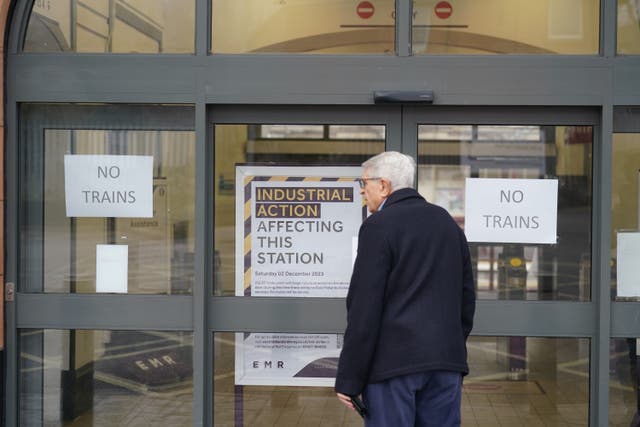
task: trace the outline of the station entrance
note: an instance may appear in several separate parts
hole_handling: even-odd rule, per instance
[[[20,347],[16,379],[21,425],[83,425],[91,420],[111,419],[116,426],[126,422],[127,412],[112,409],[148,407],[146,423],[171,415],[175,425],[190,425],[194,401],[201,401],[216,425],[248,425],[269,420],[278,425],[303,425],[311,419],[347,425],[358,420],[338,404],[331,387],[346,320],[344,302],[350,271],[351,236],[341,232],[362,220],[362,208],[350,224],[344,217],[347,208],[334,210],[322,228],[283,229],[259,241],[260,224],[249,215],[252,188],[267,188],[275,182],[283,188],[353,188],[360,163],[383,150],[396,150],[415,156],[418,166],[417,189],[426,199],[446,208],[464,228],[466,179],[557,180],[557,236],[554,243],[470,241],[478,293],[476,323],[469,345],[470,376],[464,381],[463,422],[529,417],[587,424],[589,420],[595,309],[591,297],[593,148],[598,136],[598,114],[588,109],[523,109],[519,110],[388,105],[359,107],[209,106],[206,141],[198,144],[193,133],[193,109],[186,107],[77,106],[33,105],[24,107],[18,172],[26,197],[20,200],[21,227],[30,231],[20,235],[19,290],[16,328],[7,331]],[[153,217],[143,219],[120,217],[70,217],[66,214],[63,157],[68,156],[153,156]],[[99,269],[113,264],[96,247],[126,245],[128,271],[125,289],[115,275]],[[253,257],[262,243],[275,254],[274,246],[302,247],[323,257]],[[495,228],[522,227],[522,221],[496,211]],[[285,281],[270,280],[281,271],[289,272]]]

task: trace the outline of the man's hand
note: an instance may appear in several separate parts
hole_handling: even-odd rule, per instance
[[[343,403],[348,407],[353,410],[356,410],[351,402],[351,400],[350,396],[345,395],[341,393],[336,393],[339,400]]]

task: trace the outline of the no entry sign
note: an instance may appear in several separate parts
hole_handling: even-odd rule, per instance
[[[434,11],[437,17],[441,19],[445,19],[449,18],[452,14],[453,10],[452,6],[449,2],[445,1],[439,1],[435,6]]]
[[[357,6],[356,11],[359,17],[363,19],[367,19],[374,15],[375,9],[372,3],[368,1],[361,1]]]

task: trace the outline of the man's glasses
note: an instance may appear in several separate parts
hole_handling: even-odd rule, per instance
[[[357,178],[356,180],[358,183],[361,189],[363,189],[365,186],[367,181],[372,180],[379,180],[383,178],[377,177],[370,177],[368,178]]]

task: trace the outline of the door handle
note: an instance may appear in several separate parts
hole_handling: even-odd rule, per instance
[[[13,282],[9,282],[5,283],[5,291],[4,295],[6,303],[7,302],[13,302],[15,297],[15,286]]]

